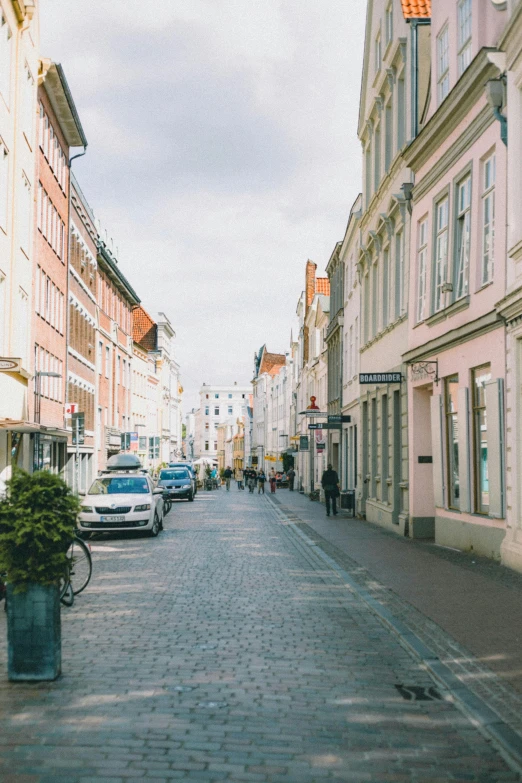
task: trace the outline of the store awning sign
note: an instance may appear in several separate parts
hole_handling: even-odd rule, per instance
[[[17,358],[0,358],[0,372],[15,372],[20,368],[21,364],[21,360]]]

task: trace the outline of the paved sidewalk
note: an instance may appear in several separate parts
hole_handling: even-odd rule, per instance
[[[5,681],[4,620],[0,618],[0,783],[123,783],[127,781],[233,781],[237,783],[317,783],[328,780],[358,783],[448,783],[452,781],[483,783],[514,783],[521,780],[495,748],[458,708],[443,687],[434,692],[434,681],[355,593],[347,591],[338,575],[303,547],[289,526],[278,521],[272,499],[242,492],[199,493],[194,503],[176,503],[159,538],[115,537],[94,541],[94,581],[70,610],[64,610],[64,675],[55,683],[16,686]],[[430,700],[410,701],[405,698],[414,694],[432,695]]]

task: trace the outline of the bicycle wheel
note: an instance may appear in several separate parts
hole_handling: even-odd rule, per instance
[[[89,583],[92,573],[92,559],[90,550],[87,544],[81,538],[75,538],[69,548],[67,555],[70,564],[69,568],[70,572],[70,582],[72,586],[73,593],[76,595],[82,592]]]
[[[60,597],[60,600],[63,605],[70,607],[74,604],[74,593],[72,587],[71,582],[64,582],[63,592]]]

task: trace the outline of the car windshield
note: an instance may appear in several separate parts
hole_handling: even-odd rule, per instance
[[[162,470],[159,477],[160,481],[163,480],[178,480],[189,479],[189,475],[186,469],[180,470]]]
[[[146,478],[134,476],[118,476],[114,477],[104,477],[96,479],[89,490],[88,495],[119,494],[148,494],[150,490]]]

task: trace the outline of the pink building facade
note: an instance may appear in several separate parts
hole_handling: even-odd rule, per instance
[[[421,108],[422,129],[403,154],[413,176],[411,208],[408,349],[403,358],[408,368],[408,396],[410,536],[433,537],[438,544],[461,548],[498,559],[506,532],[505,429],[505,395],[506,361],[504,321],[497,312],[496,303],[503,298],[506,285],[506,184],[507,148],[501,137],[502,127],[487,98],[487,83],[499,81],[502,71],[497,49],[506,21],[506,13],[485,0],[441,0],[431,6],[431,87],[427,104]]]

